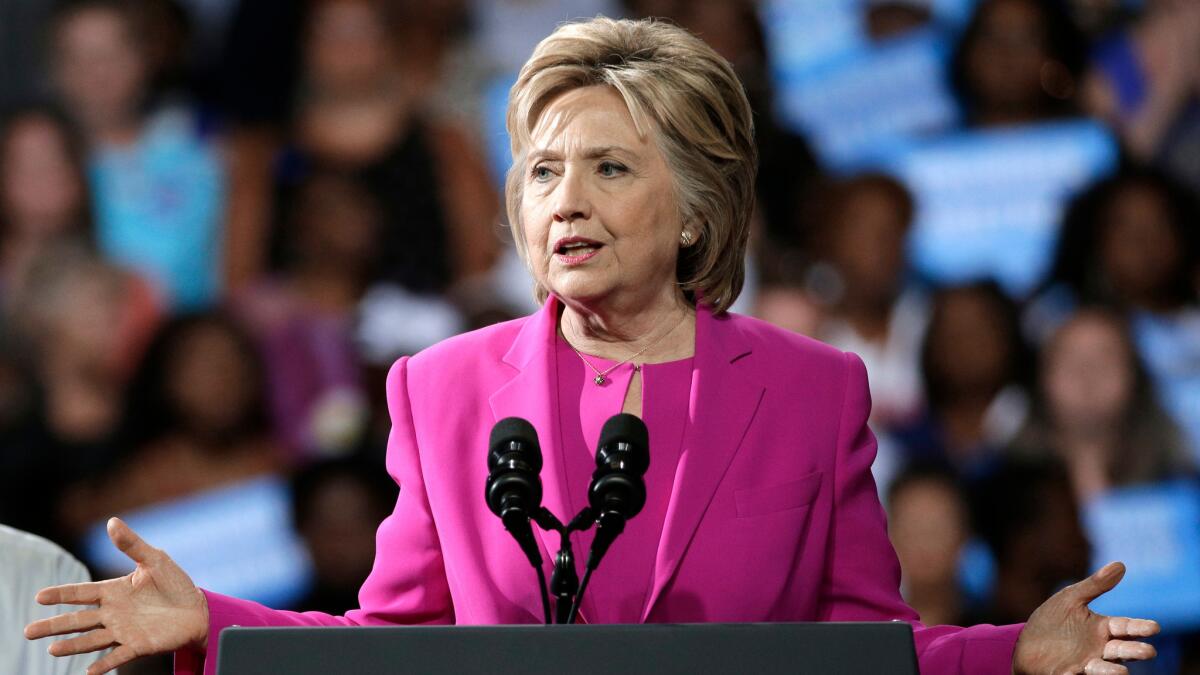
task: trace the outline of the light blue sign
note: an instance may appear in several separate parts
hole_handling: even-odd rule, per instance
[[[312,574],[310,560],[291,523],[289,490],[281,479],[272,477],[254,480],[126,514],[119,514],[147,542],[166,551],[191,577],[197,586],[220,593],[256,601],[272,607],[284,607],[300,599],[309,588]],[[113,546],[106,533],[105,523],[99,523],[86,534],[83,547],[85,557],[91,565],[112,576],[124,575],[134,570],[134,563]]]
[[[1166,631],[1178,632],[1200,628],[1200,486],[1190,480],[1112,490],[1087,504],[1084,510],[1084,521],[1093,545],[1093,568],[1114,560],[1124,561],[1128,572],[1119,586],[1090,604],[1093,610],[1102,614],[1153,618],[1161,623]]]
[[[1003,129],[965,131],[902,151],[885,166],[913,191],[917,205],[916,220],[910,238],[910,255],[918,274],[936,283],[962,283],[985,277],[996,278],[1010,294],[1023,298],[1043,277],[1051,264],[1060,221],[1068,200],[1088,184],[1114,170],[1118,160],[1118,144],[1107,129],[1093,122],[1080,120]]]
[[[960,115],[957,104],[946,82],[945,65],[950,44],[944,36],[932,30],[925,30],[867,48],[849,51],[802,70],[781,72],[778,77],[777,112],[783,122],[801,129],[813,144],[823,163],[836,171],[854,171],[895,153],[915,140],[957,127]]]

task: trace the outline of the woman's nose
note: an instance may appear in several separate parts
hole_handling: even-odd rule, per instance
[[[553,217],[556,222],[570,222],[576,220],[586,220],[590,218],[591,208],[584,183],[578,173],[568,170],[559,183],[555,192],[555,201]]]

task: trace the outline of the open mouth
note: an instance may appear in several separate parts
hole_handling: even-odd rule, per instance
[[[577,237],[563,239],[556,243],[555,253],[560,256],[571,259],[584,258],[589,257],[600,249],[604,245],[593,240]]]

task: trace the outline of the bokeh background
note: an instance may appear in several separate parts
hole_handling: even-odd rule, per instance
[[[513,250],[501,207],[502,178],[509,162],[503,115],[508,89],[534,45],[564,19],[593,16],[666,17],[699,34],[734,64],[754,105],[761,160],[749,283],[735,309],[858,353],[868,365],[880,453],[874,469],[904,572],[903,592],[928,624],[1021,621],[1050,593],[1111,558],[1127,561],[1130,575],[1096,610],[1157,617],[1166,627],[1157,662],[1137,672],[1200,673],[1200,487],[1200,15],[1198,0],[85,0],[0,0],[0,521],[53,538],[105,577],[128,569],[103,536],[102,520],[119,513],[208,587],[280,606],[344,612],[372,564],[375,525],[390,511],[397,491],[382,466],[387,428],[383,380],[391,361],[456,333],[532,312],[531,284]],[[169,673],[169,658],[131,664],[122,673]]]

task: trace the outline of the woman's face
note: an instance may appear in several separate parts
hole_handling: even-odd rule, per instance
[[[566,301],[590,305],[603,303],[623,307],[645,307],[663,293],[674,293],[676,264],[682,227],[671,172],[652,138],[640,136],[621,97],[608,86],[594,86],[567,91],[546,107],[532,133],[520,208],[529,263],[537,282]]]
[[[259,384],[252,375],[254,369],[237,341],[221,326],[203,323],[190,331],[175,345],[166,374],[168,392],[175,407],[193,431],[223,433],[230,431],[243,421],[255,398]]]
[[[0,211],[5,214],[8,225],[19,230],[18,234],[24,236],[47,237],[60,234],[73,225],[82,208],[83,192],[81,181],[62,131],[54,121],[41,116],[30,116],[14,123],[3,146],[0,158]]]
[[[995,389],[1002,386],[1009,374],[1007,370],[1012,359],[1004,321],[993,301],[986,295],[965,289],[948,292],[942,301],[940,320],[931,325],[928,339],[935,340],[938,346],[934,350],[934,369],[946,380],[951,390],[973,392]]]
[[[1100,237],[1099,252],[1104,275],[1115,293],[1124,300],[1136,303],[1151,301],[1170,283],[1180,264],[1180,243],[1171,223],[1172,216],[1162,195],[1154,189],[1144,185],[1133,185],[1124,188],[1111,200]]]
[[[90,124],[110,124],[136,112],[143,92],[145,66],[142,55],[133,43],[127,20],[116,12],[98,8],[79,10],[63,22],[56,35],[56,76],[60,90],[72,109]]]
[[[305,50],[309,79],[318,86],[340,89],[370,87],[376,86],[381,75],[387,73],[392,61],[392,53],[388,29],[375,6],[365,0],[329,0],[317,4],[311,17]]]
[[[1034,3],[1024,0],[995,0],[982,6],[979,11],[984,12],[977,38],[966,53],[966,74],[970,87],[983,107],[997,106],[1005,108],[1035,105],[1041,94],[1042,67],[1048,57],[1044,47],[1045,28],[1042,16]]]
[[[905,580],[912,585],[926,587],[951,581],[955,578],[959,555],[969,535],[965,507],[953,489],[937,480],[918,480],[894,496],[890,509],[889,534],[901,563]]]
[[[1068,430],[1092,431],[1107,428],[1121,420],[1134,395],[1135,373],[1129,346],[1118,326],[1104,317],[1083,315],[1067,323],[1047,346],[1042,375],[1042,386],[1049,410],[1055,424]]]

